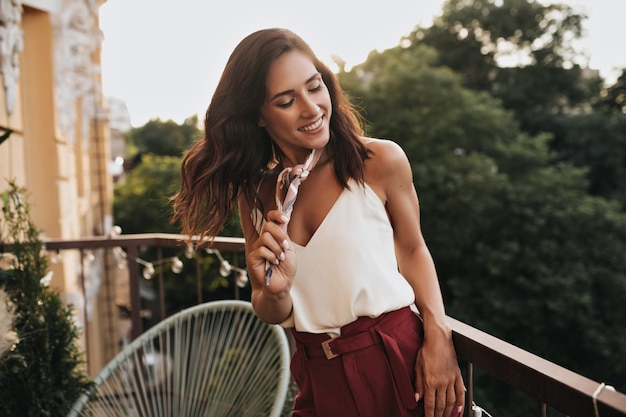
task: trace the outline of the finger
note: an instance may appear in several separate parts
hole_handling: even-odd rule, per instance
[[[283,226],[285,224],[289,221],[289,217],[283,212],[279,210],[270,210],[267,214],[267,221],[270,222]]]
[[[424,392],[423,397],[424,405],[425,417],[441,417],[441,414],[437,415],[436,399],[436,395],[434,391],[428,390]]]
[[[457,411],[455,408],[455,389],[454,385],[450,384],[445,391],[446,393],[445,404],[445,408],[443,411],[443,416],[456,417]]]
[[[259,247],[259,255],[266,261],[270,264],[279,265],[281,261],[285,260],[285,254],[281,247],[279,243],[273,240],[269,244]]]
[[[285,290],[285,286],[290,284],[285,280],[286,276],[281,268],[283,262],[276,258],[276,255],[265,246],[261,246],[255,250],[254,254],[251,254],[253,258],[253,261],[248,263],[249,264],[248,273],[251,285],[258,289],[263,288],[272,293],[280,292]],[[270,266],[273,268],[272,278],[268,284],[266,277],[267,271]],[[277,259],[274,261],[270,261],[267,259]]]
[[[443,390],[435,391],[435,405],[434,416],[437,417],[449,416],[449,414],[445,414],[447,407],[447,400],[446,389]]]
[[[416,382],[415,396],[416,402],[418,402],[423,399],[424,395],[424,390],[423,390],[421,382],[417,383]]]
[[[277,242],[283,242],[288,239],[287,231],[283,228],[284,224],[277,222],[271,221],[268,215],[268,221],[264,225],[262,230],[261,235],[266,232],[271,234]],[[260,237],[263,238],[263,236]]]
[[[246,261],[250,269],[255,270],[263,270],[256,272],[263,273],[267,262],[274,264],[279,258],[282,251],[279,243],[270,232],[264,231],[252,245],[250,250],[246,257]]]
[[[455,382],[455,387],[456,399],[455,406],[457,411],[460,416],[462,416],[463,411],[465,403],[465,397],[466,389],[462,378],[459,374],[459,376]]]
[[[287,233],[283,230],[281,226],[277,224],[272,224],[265,227],[262,233],[262,236],[264,233],[268,233],[271,235],[272,241],[278,245],[278,249],[274,244],[271,249],[275,251],[279,250],[285,252],[291,249],[291,245]],[[265,236],[264,238],[269,238],[269,236]]]
[[[418,352],[416,371],[415,394],[416,401],[419,402],[424,396],[424,384],[423,375],[420,365],[419,367],[421,357],[420,356]]]

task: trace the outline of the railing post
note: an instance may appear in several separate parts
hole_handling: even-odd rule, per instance
[[[199,252],[196,257],[196,274],[197,296],[197,300],[198,304],[202,304],[203,302],[202,289],[202,277],[201,270],[200,257]]]
[[[165,311],[165,301],[164,290],[165,292],[164,283],[164,277],[162,263],[162,247],[158,247],[158,262],[160,266],[158,276],[158,288],[159,306],[160,320],[164,320],[166,318]]]
[[[473,363],[468,361],[466,371],[467,375],[466,379],[467,387],[466,404],[465,408],[467,416],[473,416],[473,411],[472,409],[474,402],[473,375]]]
[[[238,286],[236,281],[236,277],[231,273],[232,281],[234,289],[234,297],[235,301],[240,299],[240,295],[239,286]],[[238,261],[238,257],[236,253],[234,253],[233,256],[233,265],[237,266],[238,267],[239,266]]]
[[[131,337],[134,341],[142,332],[141,313],[140,283],[139,280],[139,267],[136,261],[138,255],[137,246],[127,246],[127,258],[128,260],[127,265],[129,273],[130,296],[131,308]]]
[[[85,347],[86,357],[86,369],[89,369],[90,361],[90,343],[89,339],[90,337],[88,321],[88,301],[85,280],[84,261],[83,263],[84,255],[84,250],[79,248],[80,266],[80,281],[83,300],[83,312],[82,310],[83,318]]]

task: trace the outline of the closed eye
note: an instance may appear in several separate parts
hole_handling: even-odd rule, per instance
[[[322,85],[321,83],[319,84],[315,87],[311,89],[309,89],[310,94],[311,93],[314,93],[320,91],[322,89]]]
[[[294,101],[293,97],[292,99],[285,103],[278,103],[277,106],[281,108],[287,108],[291,106],[294,102]]]
[[[272,100],[276,100],[282,97],[286,99],[286,98],[291,97],[289,101],[276,103],[276,106],[283,109],[288,108],[294,104],[295,98],[293,95],[296,94],[294,90],[287,90],[277,94],[273,96]],[[325,86],[323,82],[319,73],[317,73],[307,80],[307,84],[311,83],[316,82],[315,86],[307,90],[310,94],[316,93],[322,91]]]

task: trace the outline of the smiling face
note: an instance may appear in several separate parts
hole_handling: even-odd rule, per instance
[[[272,139],[292,163],[302,163],[309,154],[311,149],[319,149],[324,147],[328,142],[330,135],[330,119],[332,112],[331,98],[320,74],[309,57],[296,49],[281,55],[271,66],[266,83],[267,94],[260,113],[259,126],[264,128]]]

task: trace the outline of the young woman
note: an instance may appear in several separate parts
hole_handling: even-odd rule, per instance
[[[290,368],[300,390],[294,404],[293,416],[347,417],[462,416],[465,395],[433,261],[420,231],[419,205],[408,160],[402,149],[392,141],[364,137],[357,117],[333,75],[300,37],[285,29],[265,29],[249,35],[233,50],[206,114],[204,137],[192,146],[181,166],[182,189],[174,197],[174,219],[181,221],[183,233],[209,239],[217,234],[238,206],[246,243],[246,261],[252,289],[252,305],[260,319],[290,328],[297,348]]]

